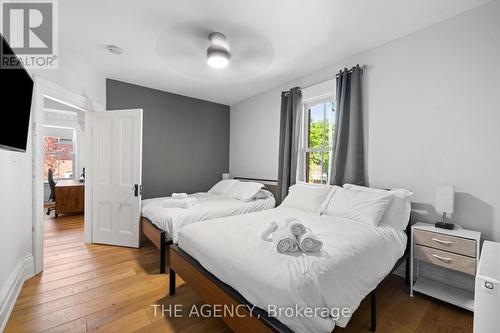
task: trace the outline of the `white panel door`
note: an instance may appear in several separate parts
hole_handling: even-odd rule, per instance
[[[141,207],[142,131],[142,109],[135,109],[131,110],[114,110],[92,113],[92,202],[93,212],[92,239],[93,243],[98,243],[132,247],[139,247],[139,227]]]

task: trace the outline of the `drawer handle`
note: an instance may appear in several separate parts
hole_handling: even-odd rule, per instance
[[[452,260],[453,259],[444,257],[434,254],[433,253],[433,257],[434,257],[440,260],[447,262],[452,262]]]
[[[450,245],[453,243],[450,241],[446,241],[435,238],[432,238],[433,241],[446,245]]]

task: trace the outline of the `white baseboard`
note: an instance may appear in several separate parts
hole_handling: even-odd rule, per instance
[[[25,280],[32,277],[34,274],[34,260],[33,255],[30,254],[20,259],[2,288],[0,292],[0,332],[3,332],[21,289]]]

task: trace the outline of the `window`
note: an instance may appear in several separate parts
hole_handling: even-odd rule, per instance
[[[55,136],[44,136],[44,143],[45,152],[44,163],[44,180],[48,181],[48,170],[53,169],[53,176],[55,180],[62,179],[72,179],[74,173],[75,159],[73,139],[64,138]]]
[[[325,184],[328,182],[328,176],[329,166],[332,148],[332,138],[334,127],[336,101],[328,100],[309,105],[305,105],[305,158],[305,164],[306,182],[310,183]]]

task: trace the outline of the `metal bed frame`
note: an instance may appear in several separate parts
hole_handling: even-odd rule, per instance
[[[141,224],[142,234],[146,236],[160,251],[160,261],[159,265],[160,269],[160,274],[164,274],[166,269],[166,264],[165,264],[167,249],[168,251],[169,246],[173,244],[172,240],[166,241],[166,231],[159,228],[147,218],[142,216],[141,219]]]
[[[215,305],[219,304],[228,305],[243,305],[248,309],[253,309],[248,315],[242,318],[226,317],[222,319],[236,332],[250,332],[248,331],[288,333],[293,332],[292,330],[275,318],[271,317],[262,309],[255,307],[233,288],[219,280],[218,278],[207,270],[196,260],[175,244],[170,247],[170,259],[169,292],[171,296],[175,295],[176,287],[176,274],[179,274],[185,282],[189,284],[208,304]],[[377,325],[377,316],[376,295],[378,287],[383,282],[404,262],[406,262],[405,281],[408,286],[410,283],[410,256],[411,236],[410,238],[411,227],[409,222],[405,231],[407,235],[407,245],[404,253],[397,261],[393,268],[369,295],[371,303],[371,321],[370,330],[375,333]]]
[[[167,240],[167,233],[163,230],[158,227],[147,218],[141,215],[140,223],[142,232],[141,235],[145,235],[160,251],[160,274],[164,274],[166,269],[165,261],[169,247],[169,246],[173,244],[172,240]],[[273,186],[274,180],[261,179],[238,177],[232,178],[243,181],[257,181],[265,183],[265,189],[270,191],[276,197],[276,185]]]

